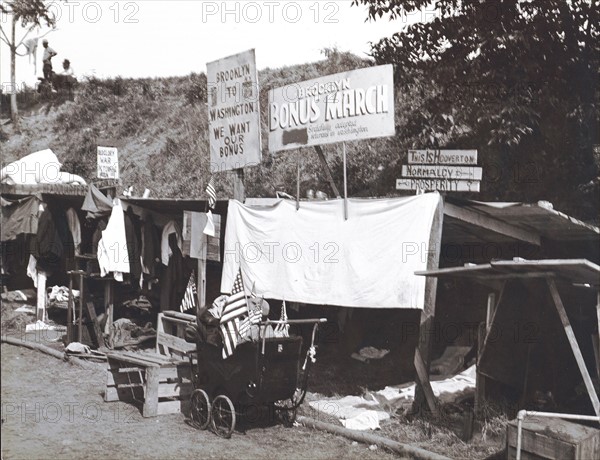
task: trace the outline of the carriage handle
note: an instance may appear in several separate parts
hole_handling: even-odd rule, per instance
[[[268,319],[260,324],[262,332],[262,341],[261,354],[264,355],[265,351],[265,346],[266,338],[265,334],[266,326],[273,324],[314,324],[312,334],[311,343],[310,347],[313,347],[317,329],[319,324],[328,322],[326,318],[319,318],[317,319],[307,319],[285,320],[270,320]]]

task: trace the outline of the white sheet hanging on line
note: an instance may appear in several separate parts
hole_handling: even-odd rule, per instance
[[[412,197],[388,199],[349,199],[349,220],[344,220],[343,199],[315,202],[302,202],[298,211],[295,202],[283,200],[272,206],[252,208],[233,200],[229,202],[225,243],[225,257],[221,288],[222,292],[229,292],[240,266],[246,283],[254,284],[256,294],[263,297],[303,303],[373,308],[402,308],[423,309],[425,284],[425,277],[415,276],[413,272],[426,269],[429,240],[433,218],[441,196],[437,192]]]

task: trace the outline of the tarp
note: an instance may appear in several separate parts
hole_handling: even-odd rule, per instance
[[[3,200],[2,205],[2,218],[1,241],[7,241],[16,239],[19,234],[37,234],[38,230],[38,222],[39,206],[41,202],[38,196],[33,195],[16,201]]]
[[[413,274],[426,267],[429,241],[433,219],[440,197],[438,192],[405,198],[383,199],[348,199],[348,220],[344,220],[344,201],[340,200],[301,202],[297,211],[295,201],[283,200],[272,206],[248,207],[234,200],[229,203],[225,241],[225,256],[221,288],[222,292],[229,293],[240,267],[246,290],[270,298],[311,304],[374,308],[400,308],[423,309],[425,280]]]
[[[82,185],[86,185],[85,180],[78,175],[59,171],[62,165],[59,161],[57,157],[51,149],[45,149],[28,155],[5,166],[0,172],[0,182],[10,184],[70,184],[74,183]]]

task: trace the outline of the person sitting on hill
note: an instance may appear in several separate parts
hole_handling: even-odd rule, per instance
[[[68,76],[72,78],[74,80],[76,80],[75,74],[73,68],[72,66],[71,68],[70,61],[66,58],[63,62],[63,70],[60,75]]]

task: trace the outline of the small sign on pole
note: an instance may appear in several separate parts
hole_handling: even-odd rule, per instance
[[[442,164],[465,165],[477,165],[477,150],[434,150],[429,149],[425,150],[408,150],[408,164]]]
[[[482,178],[482,168],[477,166],[477,150],[408,150],[408,165],[402,165],[402,178],[396,180],[396,190],[416,190],[418,194],[427,191],[454,192],[479,192]]]
[[[97,177],[100,179],[119,179],[118,149],[115,147],[107,147],[97,146]]]

